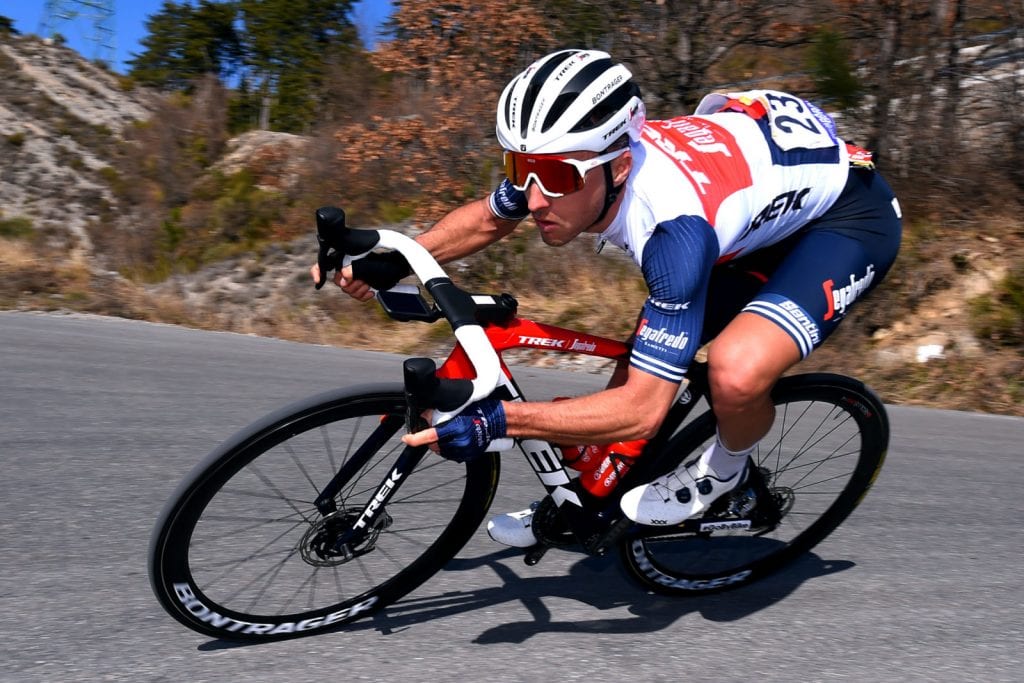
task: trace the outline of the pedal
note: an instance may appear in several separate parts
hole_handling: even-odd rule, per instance
[[[529,566],[536,566],[543,557],[551,546],[541,543],[539,543],[526,549],[524,557],[524,563]]]
[[[618,541],[633,524],[632,520],[624,516],[616,522],[603,534],[593,536],[583,545],[588,553],[599,556],[604,556],[610,547],[611,547]]]
[[[576,537],[570,532],[564,519],[560,516],[559,509],[550,496],[546,496],[539,503],[534,513],[532,527],[534,534],[541,545],[563,548],[570,547],[576,543]]]

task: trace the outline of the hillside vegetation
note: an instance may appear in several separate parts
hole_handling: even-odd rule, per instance
[[[300,21],[282,27],[256,10],[286,4],[274,2],[170,3],[150,21],[150,40],[128,77],[115,74],[60,45],[0,29],[0,261],[0,308],[83,311],[405,353],[440,353],[447,329],[389,322],[374,306],[356,304],[334,290],[313,291],[306,271],[314,256],[312,212],[325,203],[344,206],[355,226],[386,226],[416,234],[459,203],[486,194],[500,179],[492,113],[503,82],[538,55],[565,44],[603,48],[630,64],[642,84],[652,118],[688,111],[705,91],[779,86],[819,100],[836,113],[844,137],[878,151],[881,168],[900,195],[906,219],[905,241],[897,266],[876,293],[857,307],[836,337],[803,365],[858,374],[890,401],[1024,415],[1024,227],[1019,219],[1024,182],[1024,19],[1011,4],[969,9],[966,2],[643,2],[451,3],[397,2],[389,38],[371,53],[360,47],[350,24],[326,33]],[[454,265],[455,277],[473,290],[515,292],[524,316],[620,337],[629,333],[645,293],[638,272],[618,254],[595,254],[588,239],[558,250],[542,247],[528,223],[502,245]],[[352,3],[319,2],[324,12],[342,12]],[[272,40],[290,35],[288,60]],[[523,362],[555,363],[556,356],[531,356]]]

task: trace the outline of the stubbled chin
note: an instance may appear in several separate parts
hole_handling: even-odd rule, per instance
[[[540,234],[542,241],[546,244],[550,246],[558,247],[563,246],[568,242],[564,240],[559,238],[552,234],[548,234],[542,231],[541,230]]]

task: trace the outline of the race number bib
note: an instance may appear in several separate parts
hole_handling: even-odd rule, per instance
[[[772,138],[784,151],[798,148],[815,149],[832,147],[838,144],[834,120],[815,105],[807,101],[785,93],[770,91],[763,91],[762,97],[758,98],[765,104],[771,127]]]
[[[695,114],[702,115],[715,113],[731,101],[740,102],[752,117],[761,118],[760,108],[768,119],[772,140],[783,150],[787,151],[800,148],[811,149],[834,148],[838,143],[835,124],[831,117],[814,104],[790,94],[778,91],[757,90],[738,93],[714,93],[705,97],[698,106]],[[756,114],[750,106],[760,105]]]

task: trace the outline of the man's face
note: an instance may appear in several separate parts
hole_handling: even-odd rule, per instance
[[[537,225],[542,241],[551,246],[563,246],[594,225],[601,213],[607,189],[603,166],[587,170],[584,186],[581,190],[559,197],[549,197],[542,192],[535,182],[531,182],[526,191],[529,209]],[[566,154],[565,156],[582,160],[586,160],[599,156],[593,152],[586,151]],[[621,167],[624,156],[611,161],[613,172]]]

